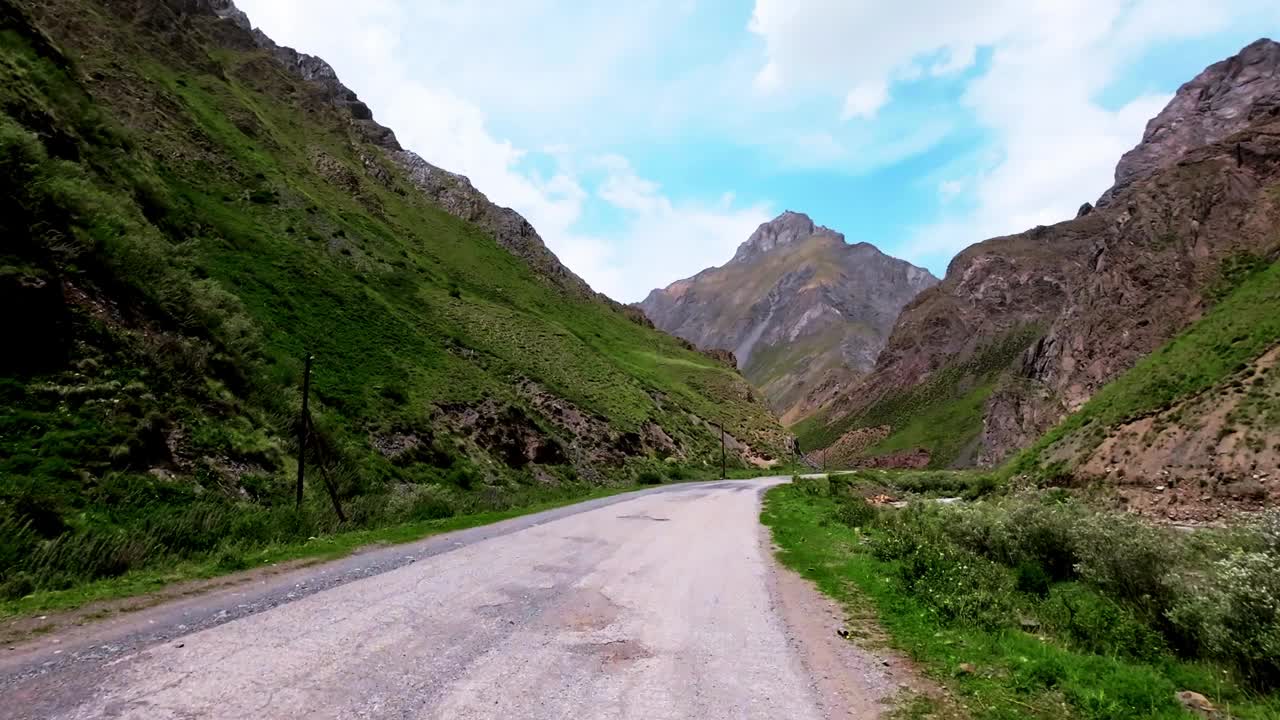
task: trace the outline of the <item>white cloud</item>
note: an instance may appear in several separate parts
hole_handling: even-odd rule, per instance
[[[586,267],[599,267],[603,291],[619,300],[632,301],[641,299],[652,289],[693,274],[708,267],[723,264],[757,227],[775,214],[768,205],[760,204],[738,207],[733,193],[725,193],[714,203],[675,202],[662,193],[658,185],[639,176],[624,158],[614,155],[598,158],[596,164],[607,169],[607,177],[599,186],[598,197],[624,213],[620,241],[604,242],[579,237],[574,240],[574,260]]]
[[[889,100],[888,83],[886,79],[881,79],[862,83],[850,90],[845,98],[841,118],[845,120],[859,117],[868,119],[873,118],[876,114]]]
[[[1070,218],[1082,202],[1094,200],[1110,183],[1118,157],[1140,140],[1146,121],[1160,110],[1168,96],[1141,96],[1118,108],[1105,107],[1096,99],[1120,73],[1154,43],[1215,32],[1249,13],[1261,13],[1280,23],[1280,8],[1255,0],[1213,4],[1183,0],[985,0],[975,3],[927,0],[907,5],[866,0],[757,0],[749,29],[763,38],[768,65],[780,86],[793,85],[809,93],[871,97],[863,88],[914,80],[924,72],[937,77],[974,67],[979,47],[991,52],[979,76],[970,81],[962,104],[989,134],[999,157],[962,188],[975,200],[951,207],[942,221],[916,229],[908,244],[895,250],[914,261],[938,267],[955,252],[972,242]],[[943,202],[958,195],[962,187],[941,180],[937,186]],[[853,103],[854,109],[873,106],[873,102]]]
[[[963,181],[957,180],[944,180],[938,184],[938,191],[941,197],[945,200],[949,200],[961,193],[964,189],[964,185]]]

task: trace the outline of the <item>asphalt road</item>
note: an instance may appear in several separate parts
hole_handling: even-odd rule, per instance
[[[509,720],[564,718],[758,718],[802,720],[825,718],[821,692],[778,606],[772,563],[758,527],[759,496],[775,479],[676,486],[590,503],[367,554],[246,589],[135,613],[116,625],[85,629],[7,657],[0,665],[0,718],[502,718]]]

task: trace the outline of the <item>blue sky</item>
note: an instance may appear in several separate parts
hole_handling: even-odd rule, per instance
[[[279,42],[325,58],[406,145],[434,163],[467,176],[493,200],[524,213],[564,262],[598,289],[622,301],[640,300],[650,289],[725,262],[758,224],[787,208],[942,274],[951,256],[971,242],[1069,218],[1081,203],[1094,200],[1109,185],[1115,163],[1182,82],[1260,36],[1280,37],[1280,2],[1225,0],[1214,4],[1184,0],[1016,0],[884,2],[877,0],[660,0],[591,4],[566,0],[236,0],[254,23]]]

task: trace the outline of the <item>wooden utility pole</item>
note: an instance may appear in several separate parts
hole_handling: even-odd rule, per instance
[[[726,465],[725,432],[723,427],[720,423],[714,422],[710,422],[720,431],[721,447],[721,479],[727,479]]]
[[[309,388],[313,356],[308,354],[305,359],[305,365],[303,381],[301,415],[299,424],[298,451],[298,463],[296,486],[296,509],[300,510],[303,499],[305,457],[307,446],[309,423]]]
[[[726,460],[725,437],[725,432],[723,426],[720,426],[721,441],[722,479],[727,479]]]

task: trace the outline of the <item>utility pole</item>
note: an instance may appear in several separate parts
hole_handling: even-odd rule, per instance
[[[303,383],[301,411],[301,418],[299,424],[298,451],[298,465],[296,485],[296,509],[300,510],[303,499],[304,473],[305,456],[307,445],[309,423],[309,388],[313,356],[309,353],[305,359],[305,365]]]
[[[723,427],[720,423],[714,422],[710,423],[720,431],[721,447],[721,479],[727,479],[726,462],[725,437],[725,432]]]

